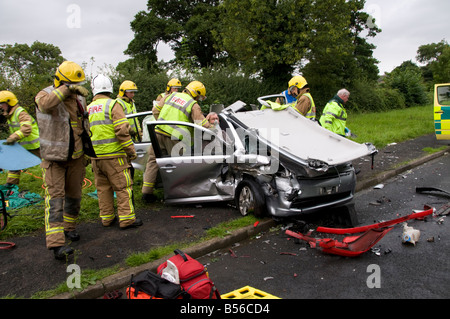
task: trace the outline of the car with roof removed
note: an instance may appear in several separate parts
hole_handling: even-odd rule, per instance
[[[294,217],[350,203],[354,197],[356,182],[356,173],[351,161],[367,156],[373,156],[378,152],[371,143],[360,144],[322,128],[319,124],[304,117],[291,108],[281,111],[275,111],[271,109],[249,111],[245,103],[239,101],[224,109],[218,114],[220,120],[214,129],[207,129],[194,123],[171,121],[155,121],[150,112],[127,116],[137,119],[147,116],[142,123],[144,133],[141,141],[135,143],[138,158],[132,162],[136,169],[145,170],[148,148],[152,142],[164,190],[164,201],[168,204],[194,204],[210,202],[224,202],[233,201],[242,216],[252,213],[256,216],[268,215],[277,218]],[[156,138],[155,127],[162,125],[177,125],[185,132],[189,132],[176,145],[170,154],[163,154]]]

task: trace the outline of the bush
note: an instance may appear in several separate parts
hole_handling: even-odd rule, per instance
[[[397,90],[395,89],[386,88],[378,87],[380,88],[376,88],[377,93],[380,97],[382,101],[383,106],[383,110],[387,110],[385,111],[396,109],[402,109],[406,107],[405,100],[404,96]]]

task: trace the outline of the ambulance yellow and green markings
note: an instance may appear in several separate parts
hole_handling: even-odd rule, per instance
[[[434,113],[435,131],[437,140],[450,140],[450,83],[445,84],[435,84],[434,105]]]

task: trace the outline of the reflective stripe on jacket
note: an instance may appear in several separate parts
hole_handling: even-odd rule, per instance
[[[305,96],[309,98],[311,102],[311,106],[306,115],[307,118],[311,119],[315,119],[316,117],[316,110],[315,103],[310,93],[306,93],[302,95]]]
[[[136,114],[137,112],[134,102],[130,103],[123,99],[119,97],[118,97],[116,101],[118,103],[122,105],[125,115],[128,116],[126,115]],[[128,121],[133,132],[138,133],[141,128],[137,120],[136,122],[132,117]]]
[[[130,140],[124,143],[127,145],[122,145],[117,138],[115,132],[115,127],[128,122],[126,118],[123,118],[116,121],[113,121],[111,116],[112,110],[117,100],[107,98],[95,99],[88,107],[90,128],[92,134],[91,139],[95,152],[98,158],[116,156],[125,156],[126,154],[124,148],[134,143]]]
[[[345,136],[345,130],[346,126],[347,114],[342,102],[335,98],[328,102],[323,111],[322,115],[320,119],[320,124],[325,128],[335,133],[340,135]]]
[[[158,120],[163,121],[172,121],[191,122],[191,114],[192,108],[196,102],[191,96],[185,93],[173,93],[167,98],[166,98],[164,106],[163,106],[159,115]],[[182,127],[175,125],[157,125],[157,131],[164,134],[169,136],[173,136],[180,140],[183,140],[183,136],[192,136],[193,133],[191,128],[186,127]]]
[[[18,106],[13,112],[13,114],[8,118],[8,122],[11,135],[15,133],[21,138],[18,143],[28,150],[32,150],[40,148],[39,135],[39,131],[37,123],[28,113],[24,108]],[[31,119],[31,122],[27,121],[20,122],[19,115],[22,112],[26,112]],[[20,129],[24,125],[29,125],[32,129],[30,134],[26,137]]]

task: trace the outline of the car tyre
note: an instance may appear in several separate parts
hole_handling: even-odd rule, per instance
[[[240,183],[236,193],[236,205],[239,211],[243,216],[247,216],[249,213],[253,213],[257,217],[261,217],[265,215],[266,211],[266,205],[264,195],[261,188],[258,183],[253,180],[248,179]]]

